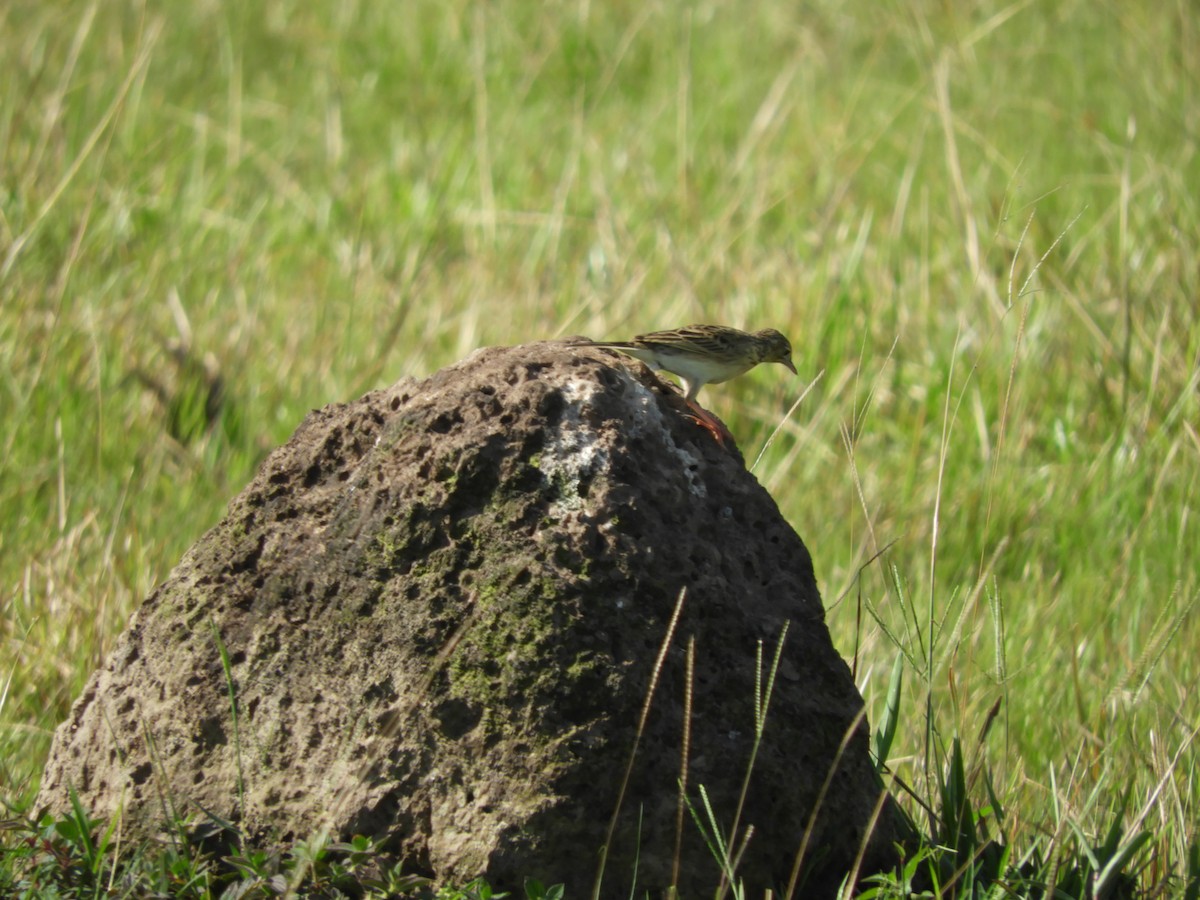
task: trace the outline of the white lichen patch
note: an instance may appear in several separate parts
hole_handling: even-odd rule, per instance
[[[641,382],[622,372],[630,386],[631,402],[639,408],[629,432],[633,437],[652,432],[663,437],[668,451],[676,458],[680,470],[688,482],[689,490],[694,496],[702,498],[707,495],[706,485],[695,476],[701,464],[701,459],[687,448],[676,443],[672,432],[665,421],[662,410],[654,393]]]
[[[542,473],[544,482],[554,490],[556,499],[551,508],[556,514],[583,509],[586,501],[579,488],[584,480],[590,481],[598,469],[607,465],[609,460],[608,450],[602,445],[599,433],[584,424],[582,417],[583,410],[600,388],[594,381],[581,379],[569,379],[561,386],[565,404],[556,428],[548,429],[546,443],[540,455],[538,467]]]
[[[554,488],[557,498],[552,508],[559,514],[582,510],[586,505],[585,491],[580,490],[582,483],[590,481],[610,463],[609,448],[615,436],[611,431],[599,431],[584,421],[583,414],[595,395],[604,389],[591,379],[567,379],[561,388],[565,404],[556,428],[550,429],[538,464],[545,482]],[[663,441],[687,482],[690,494],[701,498],[707,495],[706,485],[696,476],[702,460],[688,448],[677,444],[654,392],[622,369],[616,369],[625,384],[624,398],[632,408],[622,439],[628,441],[647,436]]]

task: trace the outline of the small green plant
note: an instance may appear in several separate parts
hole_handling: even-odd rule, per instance
[[[508,897],[507,892],[494,892],[487,880],[481,877],[473,880],[460,887],[444,887],[438,890],[435,896],[435,900],[501,900]]]
[[[72,897],[163,897],[208,900],[215,898],[325,897],[430,897],[430,880],[403,872],[401,865],[388,859],[370,839],[358,835],[348,842],[329,842],[321,834],[283,849],[234,848],[224,854],[203,848],[214,835],[229,837],[226,827],[194,828],[195,842],[175,840],[162,844],[142,840],[123,851],[113,837],[118,820],[105,824],[87,816],[76,801],[69,812],[58,818],[46,816],[37,824],[17,819],[4,823],[5,847],[0,854],[0,895],[29,898]],[[500,895],[478,893],[478,900]],[[189,830],[181,824],[175,831],[183,834]]]
[[[533,878],[527,878],[524,883],[524,888],[526,900],[564,900],[564,884],[556,884],[548,886]]]
[[[703,817],[689,798],[686,802],[688,810],[696,827],[700,831],[708,851],[719,864],[722,875],[721,892],[731,891],[737,900],[742,900],[744,894],[742,882],[737,878],[736,872],[741,853],[752,836],[753,828],[748,828],[742,837],[741,841],[735,844],[723,831],[710,802],[707,791],[701,784],[698,789],[700,803],[703,813]]]

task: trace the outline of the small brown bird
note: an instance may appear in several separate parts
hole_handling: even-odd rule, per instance
[[[615,349],[626,353],[656,368],[676,374],[683,380],[685,402],[696,414],[696,421],[709,430],[721,444],[728,432],[720,422],[697,403],[696,396],[705,384],[724,382],[744,373],[763,362],[779,362],[795,374],[796,370],[791,358],[791,346],[786,337],[777,330],[766,329],[751,333],[725,326],[701,324],[636,336],[632,341],[588,342],[582,346]]]

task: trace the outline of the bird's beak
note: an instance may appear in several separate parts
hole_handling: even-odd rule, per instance
[[[787,357],[787,359],[782,360],[782,363],[794,374],[798,374],[798,373],[791,359]]]

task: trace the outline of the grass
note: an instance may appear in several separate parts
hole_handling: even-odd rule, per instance
[[[308,409],[453,362],[476,347],[579,333],[606,338],[697,321],[777,327],[792,336],[802,381],[768,370],[704,392],[752,459],[778,427],[756,470],[813,553],[836,644],[852,663],[873,724],[883,718],[896,657],[905,660],[889,768],[915,791],[908,807],[930,836],[938,834],[956,746],[973,810],[1001,801],[1004,845],[1068,869],[1113,832],[1151,835],[1127,869],[1144,892],[1178,889],[1197,846],[1198,506],[1200,474],[1200,204],[1198,27],[1188,3],[821,3],[473,4],[252,4],[10,3],[0,8],[0,46],[9,76],[0,83],[0,791],[20,811],[34,795],[52,730],[138,604]]]

